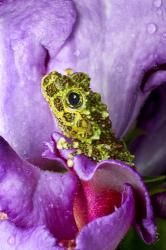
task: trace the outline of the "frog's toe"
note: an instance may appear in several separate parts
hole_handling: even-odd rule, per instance
[[[57,148],[60,149],[68,149],[69,147],[68,146],[69,144],[64,137],[60,137],[58,141],[57,142]]]

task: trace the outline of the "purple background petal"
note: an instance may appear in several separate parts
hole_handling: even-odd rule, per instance
[[[12,220],[17,226],[25,228],[40,225],[45,225],[54,236],[60,240],[63,239],[74,239],[77,229],[73,214],[73,203],[78,182],[76,175],[71,173],[59,174],[47,171],[43,171],[36,167],[20,159],[5,141],[1,137],[0,144],[0,211],[6,212],[10,220]]]
[[[44,227],[40,226],[35,228],[29,229],[22,229],[18,228],[13,224],[7,221],[2,221],[4,222],[0,222],[0,250],[36,250],[34,249],[43,250],[64,250],[66,249],[56,246],[56,240]]]
[[[143,134],[134,140],[130,146],[132,153],[136,155],[135,163],[138,167],[139,171],[144,175],[158,175],[165,172],[166,168],[166,109],[166,85],[161,85],[157,90],[153,91],[151,95],[144,106],[143,110],[138,119],[137,125],[143,132]]]

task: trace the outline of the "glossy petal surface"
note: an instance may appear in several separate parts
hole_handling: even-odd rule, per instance
[[[0,210],[8,214],[9,219],[14,222],[17,226],[25,228],[43,225],[58,239],[72,239],[77,231],[77,229],[73,214],[73,201],[77,187],[77,180],[76,176],[70,173],[63,174],[53,173],[47,171],[43,171],[36,167],[20,159],[17,155],[1,137],[0,144],[0,183],[1,187],[0,192]]]
[[[43,227],[41,226],[31,229],[21,229],[17,228],[14,224],[4,221],[5,222],[0,222],[0,233],[1,231],[0,238],[0,250],[16,250],[14,249],[21,250],[33,250],[37,249],[42,250],[64,250],[64,248],[58,247],[56,243],[56,239]]]
[[[137,172],[130,167],[121,162],[110,160],[104,161],[95,166],[89,174],[89,168],[87,164],[81,168],[82,164],[81,163],[82,159],[79,157],[75,157],[75,168],[78,175],[81,179],[88,180],[94,175],[93,180],[94,178],[94,185],[101,185],[97,183],[101,183],[103,186],[111,188],[118,191],[122,190],[124,184],[126,183],[130,184],[133,188],[135,193],[136,208],[136,212],[135,219],[136,227],[141,237],[148,243],[153,242],[156,238],[156,229],[154,223],[154,219],[149,194],[141,178]],[[87,171],[86,173],[86,169],[88,169]]]
[[[107,216],[102,217],[95,220],[87,225],[83,228],[78,236],[76,241],[77,245],[76,246],[76,250],[86,250],[84,249],[90,250],[92,249],[99,250],[103,249],[108,250],[114,250],[127,232],[134,218],[134,205],[135,207],[134,199],[134,195],[130,186],[127,186],[123,193],[123,201],[121,207],[119,208],[113,213]]]
[[[165,113],[166,101],[166,85],[162,85],[157,89],[152,91],[152,92],[145,104],[140,115],[139,116],[137,124],[138,124],[138,128],[142,130],[142,134],[134,140],[130,146],[131,150],[136,157],[135,159],[135,163],[138,167],[141,173],[146,176],[154,175],[158,175],[165,172],[165,167],[166,155],[165,151],[166,145],[166,117]]]

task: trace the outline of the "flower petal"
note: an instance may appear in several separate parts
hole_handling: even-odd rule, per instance
[[[58,132],[55,132],[52,134],[51,141],[45,144],[46,148],[42,155],[44,158],[53,160],[57,162],[61,165],[61,167],[68,169],[67,163],[68,155],[74,152],[76,150],[72,149],[59,149],[57,145],[58,145],[58,141],[63,138],[69,143],[71,142],[71,140],[65,136]]]
[[[134,208],[135,204],[134,199],[134,195],[131,187],[127,185],[124,191],[123,192],[123,202],[121,206],[115,212],[110,215],[99,218],[86,225],[81,231],[77,238],[76,243],[76,249],[83,250],[85,249],[88,250],[94,249],[97,250],[105,249],[103,250],[114,250],[127,232],[133,221],[134,217]]]
[[[77,229],[73,214],[73,202],[77,188],[77,176],[71,173],[61,174],[52,173],[47,171],[43,171],[19,158],[17,154],[12,150],[5,140],[1,136],[0,141],[0,187],[1,185],[0,194],[0,211],[7,213],[10,220],[12,220],[17,226],[26,227],[24,228],[40,225],[45,225],[48,229],[58,240],[65,239],[74,239]]]
[[[141,207],[136,210],[136,227],[140,235],[145,242],[150,243],[156,240],[156,228],[154,222],[153,212],[152,208],[149,194],[143,181],[140,175],[134,169],[122,162],[117,160],[108,160],[99,162],[98,164],[94,161],[87,157],[83,155],[76,155],[74,158],[74,164],[73,168],[80,179],[84,181],[93,181],[93,185],[99,188],[103,186],[104,188],[108,187],[110,189],[115,190],[121,192],[125,183],[129,184],[133,187],[135,194],[136,204],[136,208]],[[53,139],[55,147],[59,137],[60,137],[60,134],[55,133]],[[59,154],[63,155],[64,159],[67,159],[67,155],[64,149],[64,155],[62,149]],[[52,146],[50,150],[53,150]]]
[[[74,168],[80,179],[85,180],[89,180],[93,181],[93,186],[100,189],[102,187],[106,188],[107,187],[113,190],[122,191],[124,183],[127,183],[131,185],[134,190],[135,196],[136,207],[135,224],[139,234],[145,242],[150,243],[156,240],[156,228],[154,222],[153,212],[150,199],[149,194],[140,175],[132,168],[122,162],[116,160],[112,160],[102,161],[95,166],[94,167],[94,162],[89,161],[88,165],[88,159],[84,156],[76,156],[74,160]],[[86,165],[84,163],[86,159]]]
[[[140,130],[143,131],[143,135],[140,136],[134,140],[130,146],[132,153],[136,156],[135,163],[138,167],[139,171],[144,175],[150,176],[151,175],[157,175],[161,174],[165,172],[165,167],[166,155],[165,151],[166,145],[166,118],[165,114],[166,100],[166,85],[162,85],[157,89],[153,91],[148,99],[145,104],[139,117],[137,125]]]
[[[2,221],[4,222],[0,222],[0,242],[1,242],[0,246],[0,250],[16,250],[14,249],[21,250],[32,250],[36,249],[43,250],[64,250],[64,248],[58,247],[56,243],[56,239],[42,226],[30,229],[22,229],[18,228],[13,224],[7,221]]]
[[[42,76],[48,72],[48,64],[53,56],[55,59],[55,56],[68,38],[72,31],[76,18],[76,12],[73,4],[71,0],[31,0],[33,1],[26,0],[22,1],[18,0],[12,1],[1,1],[0,8],[1,23],[0,26],[1,35],[0,50],[0,68],[1,80],[0,91],[1,95],[0,102],[0,134],[8,140],[12,146],[20,155],[34,163],[40,163],[43,142],[48,140],[51,133],[55,127],[51,113],[47,104],[42,96],[40,84]]]

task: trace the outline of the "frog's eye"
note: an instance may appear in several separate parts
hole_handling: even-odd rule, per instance
[[[79,93],[72,91],[68,93],[67,98],[67,104],[72,108],[77,108],[81,106],[82,104],[82,95]]]

